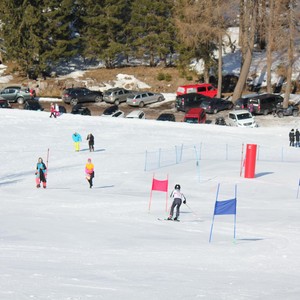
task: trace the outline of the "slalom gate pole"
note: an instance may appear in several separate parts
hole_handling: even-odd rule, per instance
[[[242,145],[241,157],[241,161],[240,174],[240,178],[242,175],[242,171],[244,166],[243,163],[243,159],[244,153],[243,155],[244,151],[244,142]]]
[[[49,159],[49,147],[47,150],[47,157],[46,161],[47,173],[48,175],[48,169],[49,161],[48,163]]]

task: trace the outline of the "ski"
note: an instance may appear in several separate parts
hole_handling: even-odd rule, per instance
[[[159,221],[169,221],[180,222],[180,220],[166,219],[168,218],[162,219],[163,218],[158,218]]]

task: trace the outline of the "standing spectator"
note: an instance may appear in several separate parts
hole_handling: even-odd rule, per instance
[[[89,146],[89,148],[90,152],[94,151],[94,135],[93,137],[92,133],[89,133],[87,137],[88,142]]]
[[[90,187],[91,189],[93,185],[94,171],[94,165],[91,160],[91,158],[89,158],[86,164],[85,168],[86,178],[90,185]]]
[[[294,130],[295,129],[292,129],[289,134],[289,138],[290,144],[288,145],[293,146],[294,146],[295,137]]]
[[[46,171],[47,169],[45,164],[44,163],[42,158],[40,157],[38,160],[36,168],[36,173],[35,171],[36,179],[36,187],[39,188],[40,188],[41,181],[43,184],[43,188],[46,188]]]
[[[172,220],[175,207],[176,207],[176,216],[174,219],[174,221],[179,221],[180,207],[183,201],[184,205],[186,203],[186,199],[185,197],[180,191],[181,188],[179,184],[176,184],[174,189],[170,195],[170,197],[172,197],[174,199],[170,210],[170,214],[168,218],[168,220]]]
[[[59,106],[56,102],[55,104],[55,114],[56,116],[60,116]]]
[[[75,132],[72,136],[72,138],[74,142],[75,151],[78,152],[80,151],[80,143],[82,140],[81,135],[79,133]]]
[[[295,134],[295,141],[296,141],[295,145],[296,147],[300,147],[300,133],[298,129],[296,129]]]
[[[56,114],[55,107],[54,103],[51,103],[50,106],[50,117],[51,119],[53,115],[55,119],[56,118]]]

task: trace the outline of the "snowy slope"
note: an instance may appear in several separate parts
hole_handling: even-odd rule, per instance
[[[45,299],[49,300],[116,299],[272,299],[298,299],[300,291],[298,283],[300,266],[298,255],[300,248],[300,200],[296,198],[299,178],[299,148],[288,148],[288,132],[295,123],[294,118],[288,119],[285,126],[248,129],[206,125],[160,122],[152,120],[134,120],[79,116],[66,114],[56,119],[49,119],[49,113],[0,109],[1,146],[0,165],[0,199],[1,203],[0,218],[0,299],[10,300]],[[145,151],[157,151],[160,147],[165,154],[172,151],[177,144],[191,147],[203,143],[202,158],[198,170],[194,159],[151,171],[144,171],[145,161]],[[180,223],[160,221],[156,219],[165,217],[165,194],[154,191],[150,213],[148,209],[153,172],[158,180],[169,176],[169,189],[179,182],[188,201],[181,209]],[[208,242],[218,182],[221,184],[219,200],[230,199],[237,183],[237,239],[233,241],[233,216],[216,216],[212,242]],[[257,161],[255,179],[240,177],[240,158],[243,143],[255,143],[269,152],[266,158]],[[39,156],[45,158],[50,148],[48,183],[47,189],[36,189],[34,179],[35,166]],[[84,176],[85,161],[90,157],[94,161],[96,174],[94,188],[90,190]],[[75,130],[83,136],[82,151],[74,152],[71,136]],[[226,143],[239,153],[238,159],[224,159],[224,147]],[[95,135],[95,152],[90,154],[85,138],[90,131]],[[295,161],[281,161],[278,149],[284,149]]]

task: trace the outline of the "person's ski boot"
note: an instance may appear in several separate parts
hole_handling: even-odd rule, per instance
[[[168,217],[167,220],[172,220],[172,217]]]
[[[36,184],[38,185],[35,187],[40,188],[40,184]]]

